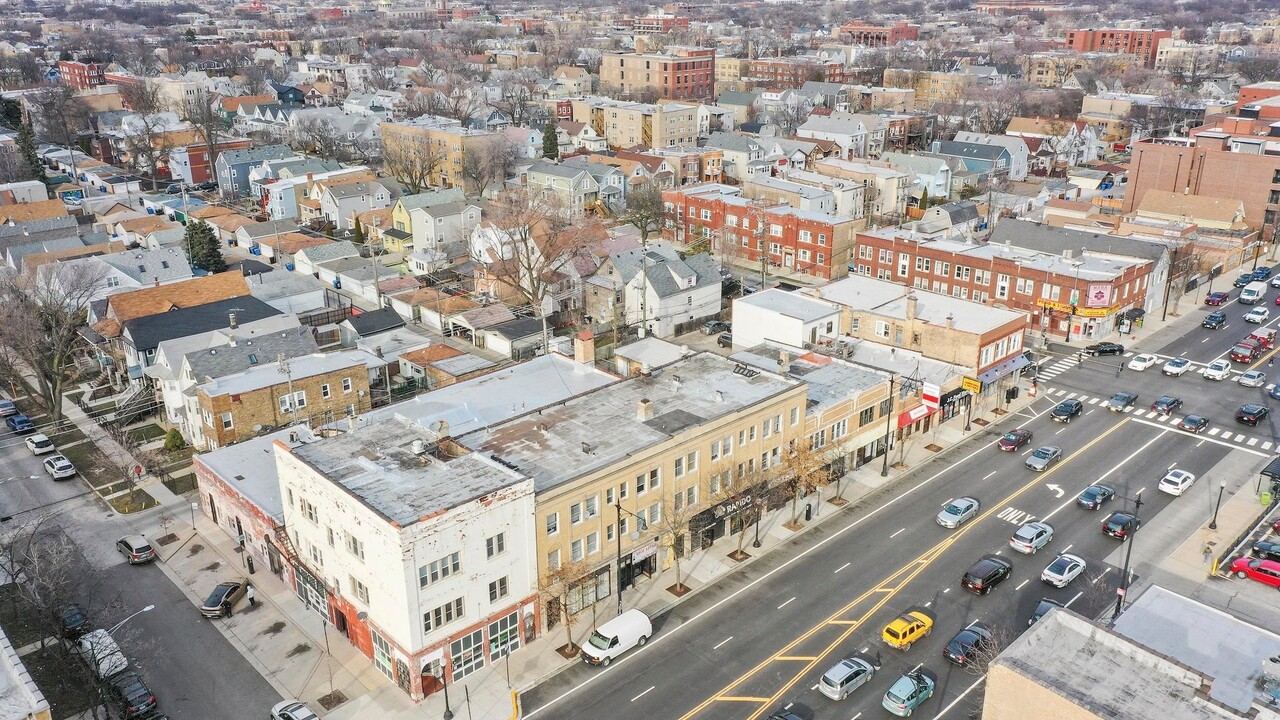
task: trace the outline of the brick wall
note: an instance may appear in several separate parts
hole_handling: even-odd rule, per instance
[[[308,418],[319,421],[329,421],[347,417],[352,409],[358,414],[368,411],[371,407],[368,372],[363,365],[303,378],[292,378],[292,392],[305,394],[306,406],[293,413],[280,411],[280,398],[289,394],[289,384],[283,375],[279,384],[241,394],[226,394],[210,397],[200,390],[198,398],[205,425],[204,436],[218,447],[261,434],[268,428],[277,428],[288,425],[295,420]],[[232,427],[224,429],[222,418],[223,413],[231,413]],[[343,391],[343,378],[350,378],[350,391]],[[328,397],[323,396],[328,385]],[[255,426],[262,426],[255,432]]]

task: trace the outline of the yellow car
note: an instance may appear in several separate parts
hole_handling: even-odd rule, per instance
[[[900,615],[884,628],[881,638],[890,646],[905,651],[909,649],[913,642],[930,634],[934,620],[920,611],[912,611]]]

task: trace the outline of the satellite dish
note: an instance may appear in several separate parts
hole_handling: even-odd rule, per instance
[[[253,430],[255,433],[260,432],[262,431],[263,427],[261,424],[258,424],[253,426]]]

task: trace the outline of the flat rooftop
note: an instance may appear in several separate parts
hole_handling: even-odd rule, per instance
[[[456,437],[461,445],[490,456],[534,479],[536,492],[546,491],[572,479],[612,465],[689,430],[750,407],[796,388],[800,382],[747,368],[720,356],[706,352],[693,355],[646,375],[624,380],[501,424]],[[653,410],[651,419],[642,419],[637,411],[641,400],[651,401]]]
[[[734,300],[734,304],[761,308],[805,322],[813,322],[839,315],[840,309],[831,303],[799,293],[774,288],[750,294]]]
[[[779,362],[783,353],[789,353],[790,361],[786,375],[806,384],[808,401],[807,411],[811,413],[821,412],[846,400],[855,398],[865,391],[886,385],[890,377],[888,373],[867,368],[827,355],[767,342],[758,346],[732,354],[729,359],[770,372],[781,372]]]
[[[286,383],[290,377],[295,380],[350,368],[354,371],[377,368],[387,365],[387,361],[363,350],[346,350],[332,353],[319,353],[288,359],[289,376],[279,370],[279,365],[270,358],[263,358],[264,364],[243,372],[219,378],[198,387],[211,397],[249,392]]]
[[[907,295],[913,292],[916,298],[916,317],[933,325],[945,326],[949,319],[957,330],[975,334],[981,334],[1015,321],[1025,321],[1026,313],[1003,309],[864,276],[853,275],[804,292],[812,294],[824,300],[851,308],[891,317],[906,319]]]
[[[230,485],[253,504],[278,522],[284,523],[283,510],[274,447],[276,439],[293,448],[317,440],[308,428],[298,425],[273,432],[195,456],[196,461],[204,465],[214,474]],[[291,440],[291,433],[297,433],[296,439]]]

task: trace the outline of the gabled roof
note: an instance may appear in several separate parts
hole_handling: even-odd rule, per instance
[[[281,159],[295,155],[294,151],[285,145],[269,145],[241,150],[231,150],[220,153],[217,162],[225,164],[229,166],[250,163],[256,163],[268,160]]]
[[[339,259],[359,256],[359,251],[352,242],[344,240],[308,247],[300,250],[297,254],[314,265]]]
[[[301,326],[269,333],[256,333],[227,329],[218,334],[220,338],[235,338],[235,345],[222,342],[216,346],[187,353],[183,356],[198,384],[246,370],[254,366],[277,362],[282,353],[287,360],[319,351],[311,326]],[[240,324],[239,315],[236,322]]]
[[[761,144],[754,139],[746,136],[733,133],[719,132],[714,132],[707,140],[704,146],[718,148],[724,150],[749,153],[763,151]]]
[[[61,198],[27,203],[0,205],[0,223],[14,222],[20,224],[38,220],[46,220],[69,215]]]
[[[186,307],[130,320],[122,324],[121,336],[127,336],[131,346],[140,351],[155,348],[163,341],[229,327],[231,314],[235,314],[237,322],[250,322],[282,314],[279,310],[251,296],[245,296]]]
[[[936,153],[941,155],[994,162],[1002,155],[1008,153],[1007,147],[974,143],[965,143],[953,141],[939,141],[937,145]]]
[[[242,298],[249,295],[249,288],[243,276],[232,272],[204,276],[166,285],[140,289],[114,295],[107,299],[107,318],[94,325],[94,329],[108,339],[119,335],[122,324],[134,319],[207,304],[233,298]]]
[[[586,170],[580,166],[559,164],[540,160],[530,165],[527,171],[529,175],[536,174],[547,175],[557,177],[573,179],[586,172]]]
[[[458,202],[465,199],[465,194],[461,188],[456,187],[447,189],[429,191],[400,197],[398,201],[406,211],[423,208],[427,208],[447,203]]]
[[[109,254],[101,256],[101,261],[137,282],[145,284],[192,277],[192,272],[183,248],[173,247],[164,247],[153,250],[141,249]]]

